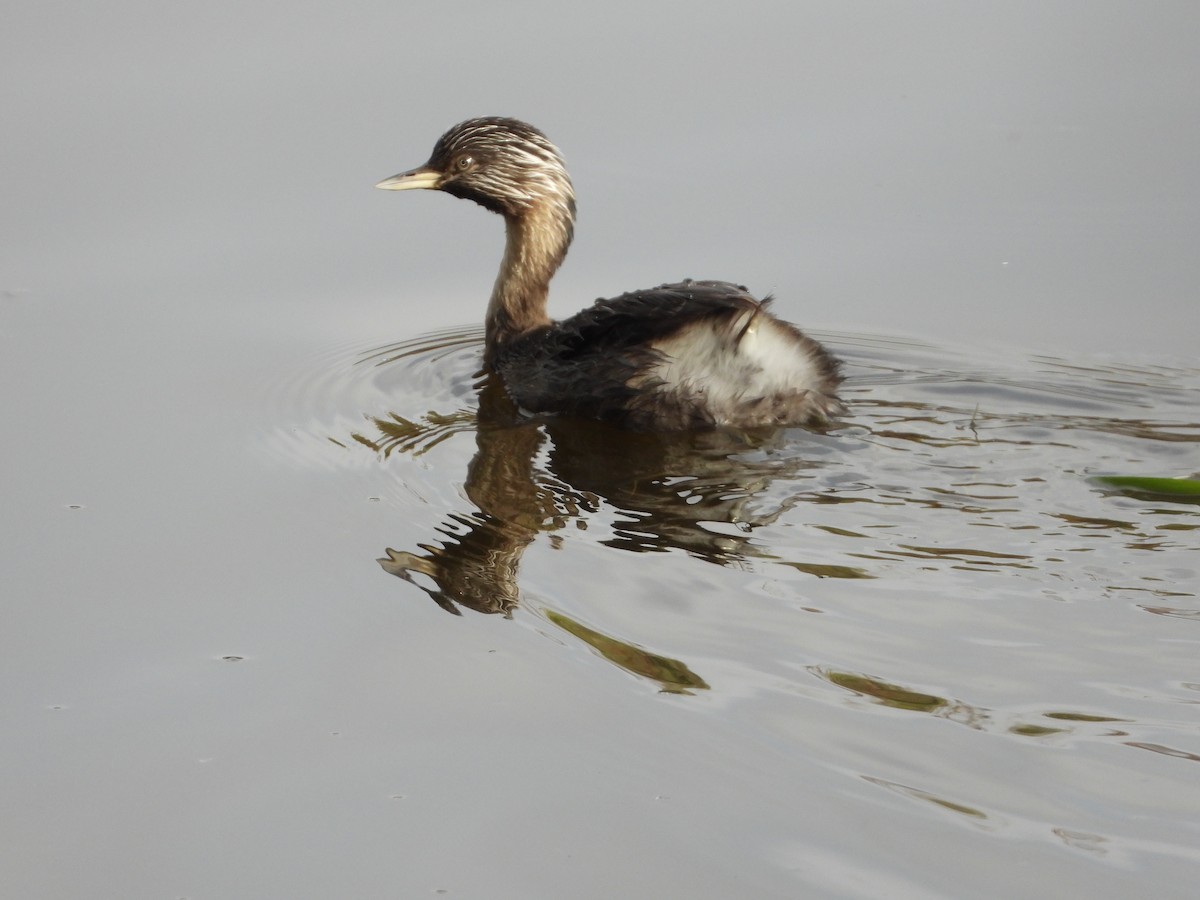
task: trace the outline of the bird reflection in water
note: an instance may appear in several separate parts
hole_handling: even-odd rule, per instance
[[[476,509],[451,514],[437,529],[438,542],[418,545],[420,553],[388,548],[380,563],[386,571],[418,585],[447,611],[460,615],[461,608],[509,615],[519,602],[518,570],[523,551],[542,533],[551,534],[573,522],[581,529],[605,504],[615,510],[608,546],[638,552],[681,550],[708,562],[732,566],[764,553],[750,540],[753,529],[773,521],[796,500],[790,497],[771,503],[762,495],[775,477],[794,477],[811,463],[793,454],[770,453],[788,433],[773,428],[761,432],[715,431],[672,434],[628,432],[600,422],[565,418],[529,419],[519,415],[494,377],[484,380],[475,428],[477,451],[468,468],[464,491]],[[356,437],[379,452],[431,443],[439,432],[467,425],[432,413],[416,423],[399,417],[373,420],[381,433],[375,438]],[[714,530],[714,523],[735,526]]]

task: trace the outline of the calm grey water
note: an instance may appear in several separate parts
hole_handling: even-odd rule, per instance
[[[386,346],[259,330],[233,342],[221,321],[193,320],[186,337],[148,346],[131,333],[79,340],[101,324],[69,306],[9,302],[3,356],[9,390],[9,421],[23,422],[6,449],[6,769],[10,786],[5,881],[17,896],[400,896],[433,892],[492,897],[687,894],[698,896],[1051,896],[1064,889],[1114,897],[1145,890],[1186,897],[1199,862],[1198,506],[1111,494],[1089,480],[1097,474],[1194,474],[1200,437],[1200,369],[989,352],[868,335],[820,334],[847,361],[850,414],[830,431],[639,438],[584,423],[506,421],[478,379],[479,329],[451,330]]]
[[[0,494],[1,896],[141,898],[648,897],[1191,897],[1200,872],[1199,506],[1106,491],[1095,475],[1195,475],[1200,468],[1200,374],[1195,351],[1200,219],[1197,11],[1192,4],[1020,3],[557,4],[213,3],[191,9],[123,0],[106,4],[15,4],[0,27]],[[567,314],[595,297],[690,276],[744,281],[846,359],[851,413],[829,431],[639,439],[578,422],[513,422],[478,378],[478,328],[502,242],[496,219],[444,195],[386,196],[370,185],[423,159],[446,126],[478,113],[525,116],[563,146],[580,199],[578,240],[554,287],[552,313]]]

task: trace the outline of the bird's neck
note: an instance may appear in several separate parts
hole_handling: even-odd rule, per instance
[[[550,280],[564,259],[573,234],[573,210],[570,205],[545,203],[532,206],[518,216],[506,216],[506,249],[488,308],[486,320],[486,344],[489,357],[505,342],[551,322],[546,310]]]

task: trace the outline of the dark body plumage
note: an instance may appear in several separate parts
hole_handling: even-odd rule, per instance
[[[553,412],[598,418],[640,430],[678,430],[720,426],[801,423],[825,418],[820,414],[795,418],[796,392],[785,390],[750,395],[740,391],[736,410],[730,412],[707,401],[712,386],[695,379],[676,386],[654,371],[668,353],[656,347],[684,327],[706,327],[731,336],[731,343],[746,323],[765,313],[770,300],[758,301],[742,287],[719,281],[687,281],[600,300],[572,317],[552,325],[539,327],[506,343],[493,361],[515,403],[533,412]],[[799,352],[815,353],[823,379],[837,381],[837,362],[797,329],[789,329]]]
[[[451,129],[438,141],[428,164],[379,183],[385,189],[433,188],[474,201],[506,218],[507,248],[487,312],[485,362],[500,375],[512,400],[527,411],[593,417],[638,430],[675,430],[727,426],[743,427],[821,423],[840,411],[838,361],[819,344],[766,311],[771,299],[760,301],[735,284],[713,281],[684,281],[601,300],[565,321],[552,322],[546,313],[549,281],[565,256],[573,235],[575,206],[572,187],[557,149],[534,127],[510,118],[471,119]]]

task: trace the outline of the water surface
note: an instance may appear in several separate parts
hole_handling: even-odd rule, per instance
[[[1195,4],[802,3],[428,5],[217,2],[187,6],[124,0],[102,4],[9,4],[0,33],[0,197],[0,566],[3,897],[226,898],[834,898],[1191,897],[1199,880],[1197,505],[1107,490],[1093,476],[1197,473],[1200,127]],[[828,431],[635,439],[592,424],[517,420],[478,377],[479,322],[503,243],[498,219],[442,195],[388,196],[370,186],[421,159],[455,120],[513,114],[541,126],[565,151],[579,199],[579,236],[552,290],[551,314],[568,315],[597,296],[691,276],[745,282],[789,319],[820,330],[847,363],[850,415]]]

